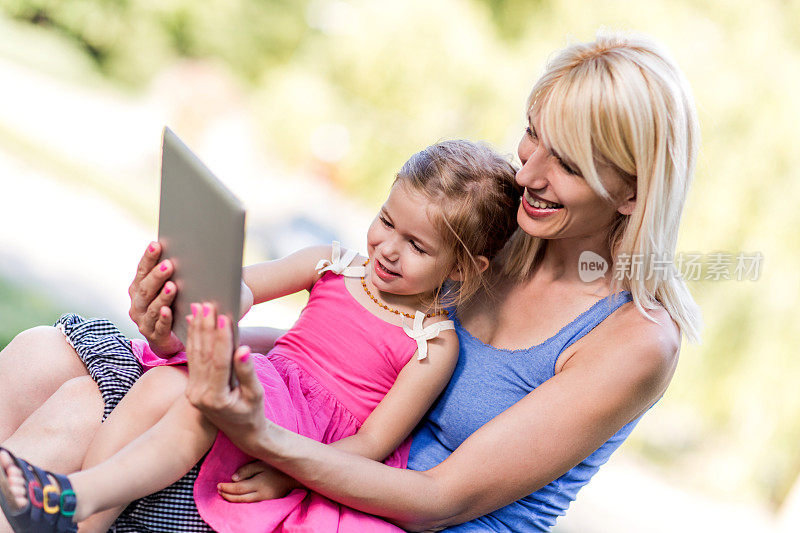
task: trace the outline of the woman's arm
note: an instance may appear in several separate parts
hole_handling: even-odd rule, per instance
[[[279,337],[286,333],[286,330],[267,327],[241,327],[239,330],[239,341],[240,345],[245,345],[250,347],[253,352],[262,353],[266,353],[270,351]]]
[[[365,421],[357,433],[330,444],[337,449],[378,461],[382,461],[401,444],[419,422],[449,381],[458,358],[458,341],[454,331],[444,331],[436,338],[428,341],[428,357],[420,361],[414,355],[404,367],[389,392]],[[302,484],[260,461],[243,465],[236,473],[237,479],[219,486],[221,495],[230,501],[239,502],[248,502],[284,496],[290,489],[303,488]]]
[[[430,471],[418,472],[392,468],[305,438],[273,425],[263,417],[261,402],[263,391],[252,374],[251,363],[238,360],[235,368],[241,382],[240,388],[231,392],[226,385],[227,366],[190,365],[190,373],[198,370],[196,388],[190,387],[190,398],[244,451],[275,466],[309,488],[346,505],[387,518],[408,530],[422,530],[464,522],[492,511],[529,494],[563,474],[594,451],[624,425],[652,405],[664,391],[674,371],[679,343],[670,323],[666,327],[641,319],[618,321],[617,327],[608,327],[590,343],[584,343],[557,374],[469,437],[451,456]]]

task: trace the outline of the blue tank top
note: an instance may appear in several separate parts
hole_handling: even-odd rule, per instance
[[[459,358],[451,381],[415,432],[407,468],[419,471],[430,469],[444,460],[469,436],[487,422],[514,404],[555,374],[555,364],[561,352],[589,332],[623,304],[631,300],[630,292],[624,291],[602,299],[565,326],[554,336],[533,347],[519,350],[505,350],[486,345],[466,331],[456,317],[455,326],[460,344]],[[562,476],[533,493],[500,509],[466,523],[445,529],[450,532],[494,531],[499,532],[548,531],[554,524],[557,517],[564,514],[579,490],[627,437],[639,418],[624,426],[597,450]]]

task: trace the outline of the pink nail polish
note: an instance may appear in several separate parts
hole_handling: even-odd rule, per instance
[[[161,262],[160,268],[159,266],[160,271],[165,272],[168,268],[166,263],[164,261],[162,264]]]
[[[204,303],[203,306],[203,317],[207,317],[209,314],[211,310],[211,308],[210,304]]]
[[[251,351],[249,347],[244,347],[245,349],[244,353],[240,354],[239,359],[241,363],[246,363],[248,362],[251,355]]]
[[[198,315],[199,309],[199,305],[195,303],[191,303],[190,306],[192,312],[192,316],[195,317]]]
[[[165,286],[164,293],[168,295],[169,294],[172,292],[169,286]]]
[[[166,317],[168,312],[166,308],[162,308],[160,312],[160,314],[162,317]]]
[[[218,329],[224,329],[226,326],[226,317],[223,315],[219,315],[217,321],[217,325]]]
[[[155,250],[156,249],[154,243],[151,243],[148,247],[148,251],[151,253],[153,253]]]

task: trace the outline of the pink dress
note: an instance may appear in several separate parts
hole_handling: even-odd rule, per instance
[[[357,302],[345,287],[344,278],[327,271],[313,286],[308,303],[293,328],[277,340],[273,349],[266,355],[255,354],[255,368],[265,391],[265,414],[269,419],[283,427],[323,443],[331,443],[355,433],[393,385],[398,374],[413,355],[419,344],[402,329],[378,318]],[[231,503],[219,496],[216,486],[220,482],[229,482],[233,473],[244,464],[254,460],[236,448],[221,431],[204,461],[194,487],[194,498],[201,516],[217,532],[398,532],[402,530],[378,518],[343,506],[313,492],[294,490],[284,498],[251,503]],[[184,353],[165,361],[154,355],[143,341],[133,341],[134,352],[147,367],[186,362]],[[409,438],[383,462],[393,467],[406,468],[410,443]]]

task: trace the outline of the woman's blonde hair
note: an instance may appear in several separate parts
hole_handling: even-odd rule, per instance
[[[539,121],[541,139],[544,145],[578,168],[594,192],[610,202],[612,198],[598,176],[597,163],[609,165],[635,189],[636,205],[631,215],[618,214],[608,237],[614,275],[613,290],[630,289],[636,308],[651,320],[648,311],[663,306],[687,338],[694,341],[699,339],[700,313],[684,282],[677,273],[673,263],[680,218],[694,170],[699,144],[699,130],[693,98],[688,83],[663,48],[646,37],[616,33],[599,33],[595,41],[571,45],[555,55],[534,87],[528,101],[528,114]],[[504,254],[506,273],[523,279],[541,259],[544,250],[543,241],[517,230]]]

